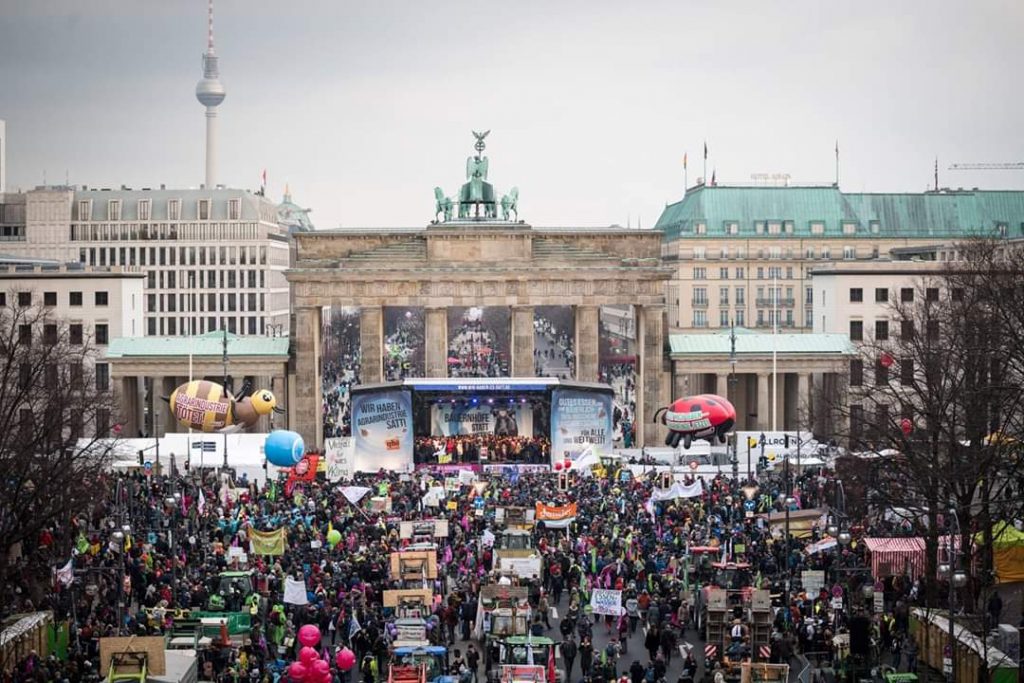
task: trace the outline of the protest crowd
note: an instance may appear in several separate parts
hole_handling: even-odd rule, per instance
[[[778,472],[761,473],[755,482],[729,475],[680,479],[668,490],[658,475],[626,475],[627,462],[585,476],[580,472],[479,473],[462,477],[383,471],[328,483],[321,474],[297,482],[281,478],[260,484],[213,470],[112,474],[95,484],[99,497],[69,528],[52,528],[41,541],[54,549],[73,547],[71,561],[56,573],[51,590],[38,592],[30,575],[1,589],[6,614],[48,609],[70,626],[66,659],[26,657],[4,676],[11,681],[99,681],[99,641],[108,636],[172,634],[185,609],[250,614],[247,632],[225,639],[223,634],[197,653],[201,681],[289,681],[289,666],[301,656],[300,629],[311,624],[320,631],[315,657],[327,663],[323,680],[384,682],[396,655],[395,609],[384,605],[385,591],[409,586],[393,573],[390,557],[413,542],[399,533],[404,521],[446,520],[448,532],[427,547],[436,554],[437,578],[421,582],[433,595],[424,615],[427,644],[448,647],[447,674],[467,683],[487,680],[504,647],[479,633],[480,599],[487,586],[511,584],[525,589],[529,604],[528,637],[552,637],[558,644],[559,681],[654,683],[665,681],[726,680],[721,662],[705,661],[704,590],[726,575],[729,589],[770,591],[773,601],[767,661],[788,663],[796,653],[808,653],[822,666],[839,666],[844,651],[835,636],[848,632],[854,594],[871,577],[863,543],[822,552],[812,551],[823,539],[824,519],[816,521],[808,533],[787,541],[775,521],[789,501],[791,512],[824,509],[834,497],[835,477],[828,469],[813,469],[794,477],[790,498]],[[896,670],[916,669],[917,652],[908,635],[907,611],[917,598],[917,583],[896,578],[885,585],[885,611],[871,615],[873,648]],[[537,520],[524,528],[543,565],[537,576],[500,572],[495,559],[508,521],[498,510],[573,510],[564,525]],[[736,618],[725,645],[737,656],[751,656],[749,626]],[[831,609],[827,587],[840,580],[849,589],[851,609]],[[823,571],[829,582],[817,592],[801,590],[796,578],[806,571]],[[605,600],[612,590],[617,614],[593,612],[595,594]],[[251,571],[251,590],[223,578],[232,569]],[[343,647],[355,656],[351,670],[343,671],[335,660]],[[425,450],[458,448],[450,439],[420,443]],[[859,528],[859,533],[900,534],[898,524],[883,528]]]

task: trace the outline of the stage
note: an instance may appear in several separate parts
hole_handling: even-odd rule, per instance
[[[586,453],[611,454],[614,423],[614,391],[609,385],[530,377],[526,378],[476,378],[408,379],[400,382],[354,387],[352,393],[353,466],[358,471],[431,469],[440,473],[466,470],[475,472],[524,471],[549,468],[556,460],[575,459]]]

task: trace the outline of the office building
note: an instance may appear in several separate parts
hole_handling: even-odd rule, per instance
[[[668,291],[668,322],[670,329],[694,331],[735,326],[770,330],[776,320],[783,331],[809,331],[815,327],[816,305],[812,292],[811,269],[828,263],[861,264],[886,259],[893,248],[910,248],[945,243],[974,234],[1014,237],[1024,234],[1024,191],[945,190],[920,193],[847,193],[837,187],[699,186],[689,189],[683,199],[665,208],[655,227],[665,232],[663,258],[677,269]]]
[[[49,186],[22,193],[5,195],[0,203],[0,243],[5,253],[17,256],[77,262],[87,266],[138,268],[145,273],[144,325],[135,334],[150,336],[171,336],[225,329],[238,335],[287,334],[289,327],[289,295],[284,273],[289,264],[289,239],[278,223],[278,206],[261,195],[234,189],[80,189]]]

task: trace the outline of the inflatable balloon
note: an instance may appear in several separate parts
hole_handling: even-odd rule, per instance
[[[299,629],[298,634],[298,641],[304,646],[312,648],[320,644],[322,636],[318,627],[312,624],[306,624]]]
[[[556,461],[553,466],[554,470],[558,471],[562,470],[564,464],[560,461]]]
[[[286,430],[276,430],[267,435],[264,446],[264,453],[269,462],[279,467],[292,467],[301,461],[305,454],[305,448],[303,439],[299,434]]]
[[[277,407],[274,394],[266,390],[259,390],[249,396],[237,399],[220,384],[204,380],[193,380],[176,388],[167,399],[171,410],[179,424],[186,429],[193,429],[205,432],[227,432],[240,431],[255,426],[261,416],[284,411]]]
[[[338,651],[335,658],[335,662],[339,669],[344,672],[351,670],[355,663],[355,655],[349,648],[345,647]]]
[[[654,421],[663,423],[670,431],[665,441],[666,445],[676,449],[681,440],[684,448],[689,448],[694,438],[704,438],[715,437],[722,443],[726,443],[726,435],[736,423],[736,409],[727,399],[711,394],[702,394],[675,400],[670,406],[660,408],[655,412]]]
[[[563,466],[565,470],[571,469],[572,465],[572,461],[570,458],[566,458],[563,462]]]
[[[340,531],[336,529],[333,529],[328,532],[327,537],[328,544],[332,547],[336,546],[342,539]]]
[[[311,671],[303,664],[299,660],[289,665],[288,672],[289,677],[294,681],[300,682],[305,680]]]
[[[305,665],[310,666],[313,662],[317,661],[319,656],[316,650],[310,646],[301,647],[299,654],[299,660]]]
[[[312,663],[312,667],[314,674],[318,677],[322,678],[325,674],[329,676],[330,672],[330,666],[328,662],[322,659],[318,659]]]

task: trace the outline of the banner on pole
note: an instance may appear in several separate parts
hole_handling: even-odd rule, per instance
[[[264,532],[253,529],[249,530],[250,546],[251,553],[255,555],[267,555],[276,556],[284,554],[285,544],[285,531],[283,527],[269,532]]]

